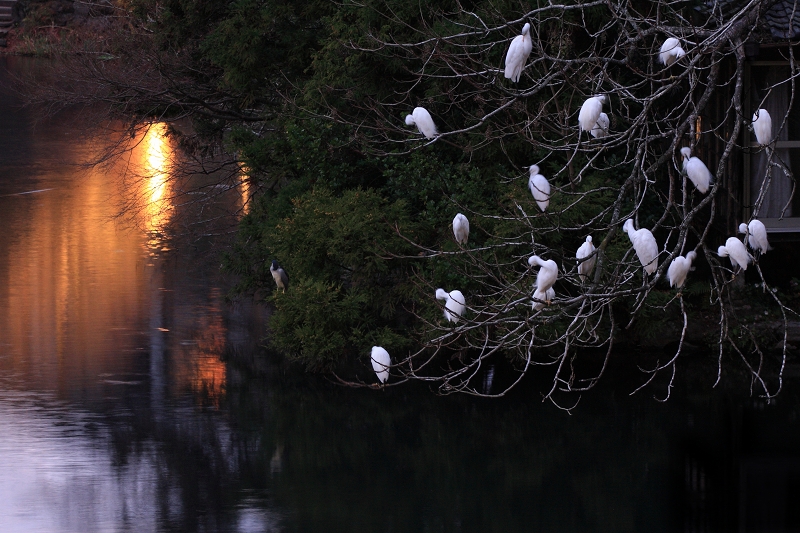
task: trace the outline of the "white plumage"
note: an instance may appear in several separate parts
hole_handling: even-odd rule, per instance
[[[388,380],[389,374],[389,368],[391,364],[391,359],[389,354],[384,348],[377,346],[372,346],[371,359],[372,366],[380,382],[383,384]]]
[[[545,177],[539,173],[539,167],[536,165],[531,165],[529,169],[530,174],[529,181],[529,188],[539,208],[544,212],[549,205],[551,188],[549,183]]]
[[[739,233],[747,234],[747,241],[753,251],[758,251],[762,254],[764,254],[769,250],[769,246],[766,228],[762,222],[756,219],[752,219],[749,224],[741,223],[739,227]]]
[[[542,294],[546,294],[554,285],[558,276],[558,267],[554,260],[542,260],[538,255],[533,255],[527,260],[530,267],[539,266],[540,268],[537,274],[536,283],[536,292]]]
[[[698,158],[691,155],[691,148],[685,147],[680,150],[683,157],[683,167],[688,177],[700,193],[706,193],[712,180],[712,176],[706,165]]]
[[[603,112],[601,112],[594,126],[589,133],[595,138],[601,138],[605,137],[608,133],[610,122],[609,118],[607,114]]]
[[[596,125],[602,111],[603,104],[606,98],[605,95],[597,95],[587,99],[583,104],[580,110],[578,118],[579,126],[582,131],[590,132]]]
[[[530,30],[530,24],[526,23],[523,27],[521,35],[516,36],[512,41],[507,52],[505,60],[505,77],[516,83],[518,82],[523,69],[532,49],[532,41],[529,34]]]
[[[763,146],[771,143],[773,139],[772,124],[771,116],[766,109],[760,109],[753,114],[753,128],[758,144]]]
[[[747,251],[745,246],[741,241],[734,237],[730,237],[726,241],[725,245],[718,247],[718,255],[721,257],[729,257],[733,267],[739,266],[742,270],[746,270],[751,258]]]
[[[455,238],[456,242],[460,244],[466,244],[469,236],[469,222],[466,216],[460,213],[458,213],[453,220],[453,231]]]
[[[410,115],[407,115],[405,121],[408,126],[416,125],[419,130],[426,138],[431,139],[435,137],[438,133],[436,127],[430,114],[424,107],[416,107]]]
[[[680,42],[677,38],[671,37],[666,39],[660,48],[659,59],[661,63],[668,67],[677,61],[682,57],[685,56],[685,52],[682,48]]]
[[[648,274],[652,274],[656,271],[658,264],[657,258],[658,256],[658,246],[656,241],[652,234],[648,229],[642,228],[638,230],[634,230],[634,224],[632,219],[627,219],[623,225],[623,229],[628,235],[640,262]]]
[[[555,292],[552,287],[544,292],[540,292],[537,288],[534,292],[533,297],[532,307],[534,311],[542,309],[545,305],[549,305],[555,296]]]
[[[289,282],[288,277],[284,269],[280,267],[276,260],[273,260],[270,267],[270,271],[278,289],[281,289],[284,293],[288,287]]]
[[[464,311],[465,307],[465,299],[462,293],[458,290],[454,290],[448,293],[444,289],[438,288],[436,291],[436,298],[445,301],[444,318],[450,322],[457,323]]]
[[[579,262],[578,267],[578,273],[582,281],[585,281],[591,273],[595,265],[596,260],[596,256],[591,254],[595,252],[595,247],[592,243],[592,237],[587,235],[585,242],[581,245],[577,251],[576,256]]]
[[[684,284],[689,271],[690,271],[693,261],[696,257],[696,252],[690,251],[685,257],[681,256],[675,257],[668,268],[667,275],[670,285],[670,287],[676,287],[680,289]]]

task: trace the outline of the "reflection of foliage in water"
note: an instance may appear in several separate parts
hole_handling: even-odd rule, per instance
[[[756,455],[778,451],[792,458],[800,438],[794,399],[790,387],[778,406],[728,395],[725,391],[708,395],[709,376],[717,372],[713,365],[683,372],[681,387],[665,405],[642,394],[629,398],[630,382],[642,379],[629,359],[640,360],[640,354],[623,354],[599,389],[585,396],[572,416],[544,405],[537,388],[548,384],[528,382],[507,399],[483,401],[461,396],[437,397],[417,385],[378,393],[343,388],[269,361],[263,354],[228,352],[226,394],[219,410],[202,409],[187,397],[158,418],[143,409],[136,416],[113,422],[119,465],[132,464],[137,453],[155,453],[161,466],[158,483],[165,504],[160,521],[167,530],[234,530],[236,510],[248,504],[262,507],[289,531],[588,531],[673,531],[696,519],[724,531],[735,527],[738,514],[730,512],[732,501],[738,501],[737,471],[741,453]],[[703,488],[690,486],[686,476],[703,475]],[[726,383],[748,379],[748,375],[726,376]]]

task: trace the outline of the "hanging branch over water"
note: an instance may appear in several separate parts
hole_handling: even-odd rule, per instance
[[[390,158],[456,146],[469,158],[489,146],[501,145],[511,167],[526,169],[534,163],[549,182],[549,207],[538,206],[527,189],[528,172],[499,179],[510,191],[496,212],[472,211],[469,205],[453,205],[453,213],[464,212],[473,228],[494,228],[494,232],[443,250],[406,239],[417,247],[419,262],[446,260],[460,286],[443,287],[462,291],[467,308],[456,322],[433,296],[442,281],[420,269],[419,290],[430,295],[430,307],[413,312],[426,325],[418,340],[420,348],[406,355],[393,354],[392,376],[437,384],[440,394],[458,392],[481,396],[503,396],[520,381],[516,378],[499,391],[481,388],[487,365],[505,357],[519,374],[549,372],[553,386],[542,396],[561,406],[557,393],[579,393],[593,387],[603,375],[616,344],[643,314],[678,308],[678,344],[672,356],[641,369],[645,380],[634,392],[661,382],[658,400],[669,399],[689,325],[682,287],[666,291],[668,269],[674,259],[693,250],[703,259],[709,304],[718,311],[719,383],[724,353],[736,354],[752,378],[752,393],[771,398],[780,392],[787,353],[788,316],[796,315],[767,284],[755,258],[758,276],[783,317],[780,354],[767,353],[756,327],[738,315],[733,297],[745,273],[718,255],[719,238],[732,230],[719,217],[722,197],[733,194],[732,161],[745,149],[743,130],[751,128],[744,101],[745,41],[758,39],[758,26],[771,2],[756,0],[746,2],[709,3],[695,11],[679,3],[594,2],[544,5],[523,13],[474,12],[462,9],[421,19],[412,28],[415,40],[375,31],[348,46],[360,54],[378,54],[405,62],[408,68],[390,95],[352,101],[333,85],[319,91],[331,100],[343,98],[348,105],[332,106],[326,118],[351,125],[368,151]],[[532,50],[517,84],[503,76],[504,58],[510,41],[528,22]],[[655,235],[657,254],[652,274],[645,274],[637,244],[620,231],[628,219]],[[559,269],[553,297],[536,292],[536,274],[526,260],[533,255],[555,260]],[[686,177],[680,150],[684,147],[704,159],[714,177],[708,193]],[[422,138],[399,118],[419,106],[429,110],[439,134]],[[605,125],[598,119],[584,132],[577,126],[580,106],[594,95],[604,95]],[[579,276],[575,251],[588,235],[599,245],[590,257],[597,263],[588,277]],[[798,71],[790,47],[786,55],[791,75],[778,83],[790,85],[792,100]],[[777,166],[794,178],[768,145],[768,169]],[[756,214],[770,183],[767,178],[754,204]],[[382,15],[398,28],[405,23],[386,10]],[[775,121],[775,132],[785,127],[789,111]],[[682,51],[660,49],[669,37]]]

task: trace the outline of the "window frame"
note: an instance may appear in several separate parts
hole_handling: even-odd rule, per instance
[[[743,170],[744,178],[742,186],[742,221],[750,221],[752,214],[751,199],[751,185],[753,177],[751,171],[751,150],[760,148],[751,127],[745,127],[742,132],[743,138]],[[743,83],[746,88],[744,105],[745,111],[745,119],[748,123],[755,112],[754,104],[752,100],[752,93],[750,89],[752,80],[751,67],[791,67],[790,62],[786,60],[763,60],[753,59],[745,62],[744,78]],[[782,218],[766,217],[757,217],[765,226],[768,233],[783,234],[800,233],[800,215]],[[800,149],[800,140],[774,141],[774,149]],[[800,190],[796,190],[795,195],[800,194]],[[800,105],[796,101],[794,105]]]

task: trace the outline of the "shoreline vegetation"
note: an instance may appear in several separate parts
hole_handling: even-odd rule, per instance
[[[250,19],[246,9],[261,6],[241,0],[226,13],[220,6],[202,8],[185,20],[165,15],[169,8],[159,5],[159,12],[147,12],[148,1],[86,2],[66,0],[26,1],[23,7],[24,18],[8,33],[6,48],[0,48],[0,55],[46,58],[64,55],[99,54],[98,58],[119,59],[120,43],[153,41],[154,56],[162,49],[176,50],[165,69],[187,66],[184,79],[167,80],[177,84],[189,79],[199,84],[208,101],[181,108],[179,120],[193,119],[198,138],[204,135],[231,154],[231,162],[249,169],[258,179],[262,197],[241,225],[240,236],[225,264],[227,270],[242,276],[241,294],[258,294],[277,309],[272,327],[276,347],[311,370],[321,371],[370,366],[365,345],[384,344],[392,354],[415,352],[414,341],[424,343],[449,364],[481,344],[474,338],[461,347],[461,339],[435,321],[440,312],[427,285],[469,283],[469,267],[480,263],[479,251],[460,262],[459,254],[484,245],[480,240],[453,246],[440,230],[443,209],[472,202],[470,216],[485,235],[508,240],[520,229],[509,222],[517,213],[504,212],[505,219],[486,214],[509,200],[518,206],[528,196],[506,186],[514,180],[507,177],[511,165],[482,158],[471,143],[503,144],[511,137],[500,128],[487,130],[486,139],[448,137],[476,151],[452,150],[449,139],[420,149],[399,138],[392,125],[377,133],[359,124],[355,127],[336,112],[359,100],[362,89],[367,99],[387,88],[374,78],[383,66],[372,66],[357,84],[348,77],[359,71],[351,57],[341,63],[319,59],[343,53],[321,37],[316,14],[293,13],[285,25],[262,14]],[[714,285],[710,255],[699,253],[703,260],[681,291],[667,288],[664,282],[642,289],[630,288],[635,297],[610,299],[589,338],[607,335],[611,345],[642,351],[642,360],[651,360],[653,351],[700,354],[722,360],[720,345],[739,343],[732,351],[744,350],[762,357],[775,357],[795,365],[800,344],[800,319],[774,305],[778,296],[788,309],[797,309],[800,302],[800,281],[766,284],[760,271],[740,272],[734,283],[729,278]],[[554,191],[555,211],[568,209],[564,198],[586,185],[588,202],[586,218],[599,221],[607,235],[602,252],[623,258],[630,245],[626,235],[596,212],[590,196],[595,193],[597,205],[612,198],[599,172],[575,180],[573,174],[580,165],[569,161],[569,185]],[[171,105],[151,95],[170,93],[176,86],[143,84],[141,101],[114,100],[123,108],[141,114],[130,121],[137,127],[154,114],[169,117]],[[542,230],[539,247],[550,237],[553,254],[558,253],[564,270],[574,269],[574,251],[562,243],[559,227],[536,226],[550,222],[544,206],[539,214],[524,217],[529,232]],[[504,157],[547,161],[552,154],[520,144],[493,149]],[[326,21],[336,39],[354,29],[346,9],[330,8]],[[275,256],[288,268],[290,288],[280,294],[275,293],[267,267]],[[567,349],[559,356],[559,343],[602,347],[577,337],[544,342],[542,349],[568,361]],[[654,196],[643,201],[635,216],[651,224],[661,207]],[[703,246],[680,221],[668,231],[674,242],[678,227],[687,252],[693,246]],[[369,228],[337,226],[350,214],[376,222]],[[380,117],[401,124],[401,114],[412,110],[408,102],[425,100],[421,93],[397,105],[396,117]],[[352,56],[362,60],[375,43],[355,46],[357,36],[351,36]],[[612,156],[603,171],[624,177],[625,167]],[[564,226],[596,231],[595,242],[601,243],[600,230],[583,225],[579,218],[563,222]],[[261,46],[272,51],[277,66],[260,64]],[[555,319],[537,324],[543,335],[552,334],[559,322]],[[618,278],[636,279],[638,266],[615,271]],[[508,266],[518,259],[502,249],[496,265]],[[331,123],[320,119],[320,100],[333,109]],[[417,379],[398,367],[390,381]],[[406,67],[392,63],[394,76],[404,80],[408,75]],[[487,336],[507,326],[499,322],[486,325]],[[515,370],[522,365],[519,353],[507,356]],[[300,244],[317,255],[309,259],[296,252]],[[422,268],[413,259],[428,253],[432,259]],[[561,160],[547,163],[548,178],[556,172]],[[201,142],[193,140],[183,147],[201,152]],[[498,275],[498,284],[524,283]],[[625,320],[600,323],[616,312]],[[209,108],[208,100],[235,102]],[[338,83],[351,83],[348,90],[330,89]],[[584,287],[579,283],[570,296],[576,298]],[[272,36],[286,30],[286,43]],[[463,186],[464,182],[487,184],[493,178],[498,184]],[[489,280],[495,274],[487,268],[480,275]],[[313,237],[317,234],[328,234],[329,243]],[[174,2],[185,10],[193,2]],[[323,211],[330,220],[310,216]],[[464,115],[474,112],[462,102]],[[326,321],[322,326],[314,319],[324,315]],[[707,222],[700,216],[695,231]],[[561,105],[574,105],[575,95]],[[444,340],[437,346],[433,337],[438,335]],[[643,277],[638,283],[647,286],[649,277]],[[630,208],[619,199],[620,210]],[[689,201],[700,202],[699,192]],[[726,304],[718,303],[725,291]],[[556,375],[554,386],[564,380]],[[437,142],[436,133],[427,140]],[[272,85],[259,83],[268,78]],[[383,307],[375,302],[389,302]]]
[[[102,49],[102,44],[112,32],[121,30],[128,17],[121,8],[107,2],[86,2],[78,0],[28,0],[19,2],[18,19],[8,31],[5,46],[0,48],[0,55],[45,58],[67,53],[97,52]]]

